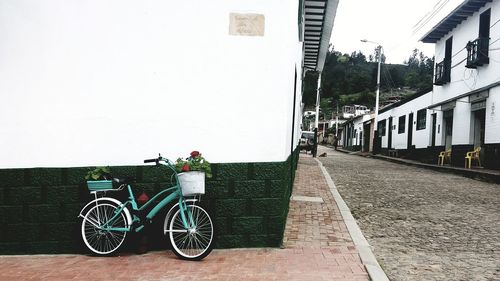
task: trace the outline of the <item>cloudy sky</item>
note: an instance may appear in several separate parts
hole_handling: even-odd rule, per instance
[[[408,58],[414,48],[420,49],[429,57],[434,56],[434,44],[425,44],[417,41],[464,0],[339,0],[339,4],[332,33],[331,42],[336,50],[345,53],[349,53],[360,50],[366,55],[372,54],[376,45],[360,42],[361,38],[377,42],[382,45],[389,63],[401,63]]]

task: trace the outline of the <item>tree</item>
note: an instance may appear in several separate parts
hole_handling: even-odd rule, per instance
[[[332,46],[327,53],[321,81],[321,100],[328,99],[332,104],[339,102],[339,107],[350,104],[363,104],[369,106],[374,106],[377,75],[377,56],[376,51],[367,57],[360,51],[356,51],[349,54],[343,54],[335,50]],[[381,91],[389,91],[395,88],[400,88],[405,87],[410,88],[414,92],[432,89],[432,82],[434,62],[434,58],[430,58],[426,56],[418,49],[414,49],[405,63],[408,65],[400,65],[382,64],[381,73]],[[303,101],[306,106],[314,106],[316,102],[316,96],[318,73],[309,71],[305,75],[303,86],[304,92]],[[381,60],[385,62],[385,56],[382,54]],[[326,106],[322,103],[322,107],[324,111]]]
[[[430,58],[426,56],[420,51],[418,49],[414,49],[412,53],[406,62],[408,65],[409,71],[406,76],[405,81],[409,87],[417,89],[419,91],[432,90],[432,79],[434,63],[434,57]]]

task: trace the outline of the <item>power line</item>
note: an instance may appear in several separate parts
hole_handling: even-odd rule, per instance
[[[494,44],[495,43],[500,40],[500,38],[497,39],[489,44],[490,46]]]
[[[458,66],[462,63],[468,59],[466,58],[464,58],[464,59],[454,65],[450,67],[450,70],[457,66]]]
[[[434,16],[441,11],[441,10],[450,0],[443,0],[446,1],[442,3],[440,2],[444,1],[442,0],[435,5],[432,13],[431,14],[418,28],[414,29],[413,33],[414,35],[424,27]],[[441,5],[438,8],[437,6],[441,3]]]
[[[500,19],[498,20],[489,27],[491,28],[497,24],[499,21],[500,23]]]
[[[432,11],[426,13],[413,27],[414,28],[415,28],[429,16],[429,14],[435,13],[433,12],[437,9],[435,8],[444,0],[439,0],[441,1],[437,1],[439,2],[435,4],[432,10]]]

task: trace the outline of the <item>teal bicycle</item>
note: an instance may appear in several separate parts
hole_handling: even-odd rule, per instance
[[[82,219],[81,231],[82,239],[89,250],[98,255],[108,255],[116,251],[123,244],[128,232],[139,232],[164,208],[171,202],[176,202],[168,211],[164,221],[163,229],[164,235],[168,235],[174,253],[180,258],[190,260],[200,260],[207,256],[212,250],[214,238],[214,229],[212,221],[207,211],[197,204],[197,196],[204,193],[204,174],[200,172],[177,173],[174,164],[168,159],[161,156],[157,158],[144,160],[144,163],[156,163],[157,166],[162,165],[173,171],[172,179],[175,185],[163,190],[139,207],[135,198],[128,180],[114,178],[110,180],[88,181],[88,188],[94,199],[84,206],[79,215]],[[126,187],[129,199],[123,202],[105,195],[109,192],[123,191]],[[184,179],[191,174],[199,180]]]

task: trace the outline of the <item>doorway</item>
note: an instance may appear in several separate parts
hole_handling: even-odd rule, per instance
[[[474,111],[474,131],[473,140],[474,148],[480,147],[484,145],[485,135],[485,120],[486,112],[485,108],[480,110]]]
[[[365,132],[363,140],[363,152],[369,152],[370,150],[370,123],[365,123],[363,126],[363,131]]]
[[[359,144],[361,149],[359,150],[363,150],[363,146],[362,148],[363,142],[363,131],[360,131],[359,134]]]
[[[408,134],[407,143],[407,148],[408,150],[412,148],[412,144],[413,130],[413,113],[410,113],[408,119],[408,126],[407,130]]]
[[[447,150],[452,148],[452,143],[453,123],[453,110],[448,110],[443,113],[443,117],[444,125],[443,124],[444,130],[444,137],[445,149]]]
[[[388,147],[387,147],[390,151],[392,148],[392,139],[393,123],[393,117],[389,117],[389,122],[388,139]]]
[[[433,147],[435,146],[436,134],[436,129],[437,115],[438,114],[435,113],[431,114],[432,122],[431,145]]]

